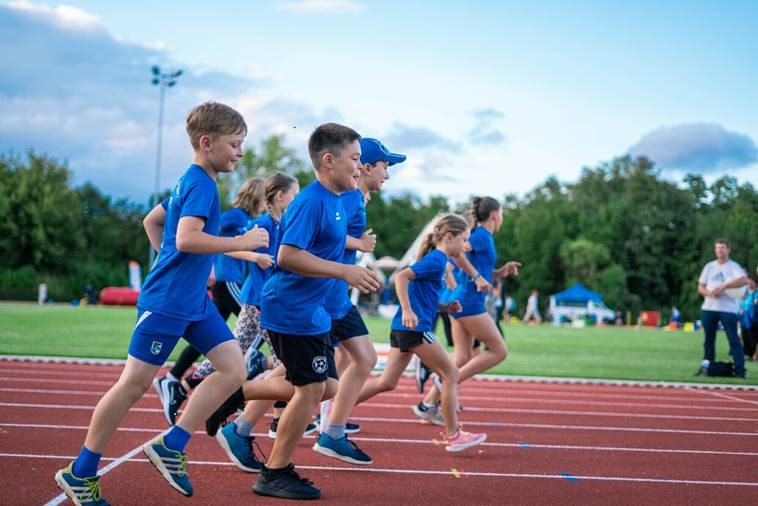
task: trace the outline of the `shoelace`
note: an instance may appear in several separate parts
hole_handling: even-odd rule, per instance
[[[181,453],[177,452],[179,453],[178,460],[178,468],[174,474],[178,476],[186,476],[187,472],[187,457],[185,453]]]
[[[251,452],[256,459],[259,454],[262,458],[258,459],[260,463],[268,460],[266,456],[259,445],[255,440],[255,437],[251,436],[250,440],[250,444]]]
[[[87,488],[87,493],[82,495],[81,499],[87,501],[87,500],[98,501],[102,498],[101,497],[99,486],[99,480],[97,477],[85,478],[85,485]]]
[[[291,476],[295,479],[307,485],[312,485],[313,482],[306,478],[300,476],[294,469],[294,464],[289,464],[283,471]]]

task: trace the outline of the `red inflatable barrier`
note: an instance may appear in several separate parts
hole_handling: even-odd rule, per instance
[[[107,305],[127,305],[136,306],[138,298],[140,292],[129,287],[107,287],[102,289],[99,295],[100,303]]]

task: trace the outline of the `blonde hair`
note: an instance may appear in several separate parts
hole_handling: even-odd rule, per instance
[[[261,178],[252,178],[245,181],[239,190],[232,205],[236,208],[244,209],[249,215],[253,216],[257,215],[262,201],[264,197],[264,180]]]
[[[439,218],[434,227],[433,232],[427,235],[422,242],[417,255],[417,260],[419,260],[431,251],[443,238],[445,234],[450,233],[454,236],[460,235],[469,229],[469,224],[465,218],[457,214],[448,214]]]
[[[200,149],[199,140],[202,135],[207,135],[213,138],[223,135],[234,135],[241,134],[246,135],[247,131],[247,126],[241,114],[227,105],[215,102],[209,101],[195,107],[189,112],[186,122],[186,130],[190,138],[190,142],[195,150]]]

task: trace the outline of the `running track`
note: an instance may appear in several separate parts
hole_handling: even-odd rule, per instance
[[[397,391],[381,395],[356,409],[353,420],[362,424],[362,432],[352,438],[374,458],[374,465],[357,467],[324,457],[310,450],[314,438],[304,438],[295,456],[298,469],[321,489],[323,504],[433,504],[437,505],[534,504],[709,504],[758,504],[758,390],[675,388],[512,381],[470,381],[461,386],[462,421],[469,430],[488,432],[487,444],[456,454],[448,454],[438,442],[440,428],[418,422],[409,408],[419,397],[409,378],[404,378]],[[0,361],[0,486],[5,504],[60,504],[64,502],[52,478],[56,470],[66,465],[78,452],[94,405],[120,373],[120,366],[109,365],[4,361]],[[170,488],[144,458],[139,445],[166,427],[158,400],[151,390],[128,416],[108,448],[104,460],[108,474],[101,480],[105,498],[117,505],[288,503],[253,495],[250,489],[255,476],[243,473],[230,463],[214,439],[197,432],[188,449],[195,495],[188,500]],[[256,427],[257,440],[267,455],[272,443],[263,433],[270,419]]]

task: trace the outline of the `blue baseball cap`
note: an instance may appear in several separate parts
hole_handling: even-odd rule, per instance
[[[372,138],[360,138],[361,154],[360,160],[362,164],[373,164],[379,161],[383,161],[387,162],[389,166],[406,161],[406,155],[391,153],[379,140]]]

